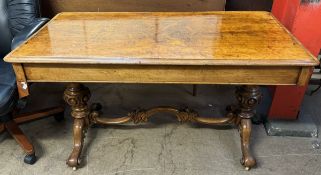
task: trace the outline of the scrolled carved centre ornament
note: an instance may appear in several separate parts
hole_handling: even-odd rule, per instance
[[[194,111],[188,108],[180,109],[179,110],[171,107],[156,107],[158,108],[154,108],[147,110],[141,109],[135,110],[135,111],[128,114],[128,117],[131,118],[132,121],[137,124],[138,123],[147,122],[149,118],[150,117],[155,114],[161,112],[165,112],[170,113],[176,116],[178,121],[181,122],[186,122],[190,121],[191,122],[195,121],[196,117],[198,117],[198,114]]]

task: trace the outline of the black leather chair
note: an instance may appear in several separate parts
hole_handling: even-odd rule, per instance
[[[61,107],[51,108],[32,113],[16,115],[18,110],[17,106],[19,98],[17,93],[15,75],[11,65],[3,61],[4,56],[28,38],[48,21],[48,19],[42,18],[38,18],[38,4],[37,0],[0,0],[0,133],[6,130],[12,135],[21,146],[27,154],[24,160],[26,163],[31,164],[35,163],[36,159],[34,148],[27,138],[19,128],[17,124],[26,122],[52,115],[55,115],[56,120],[60,120],[63,119],[63,108]]]

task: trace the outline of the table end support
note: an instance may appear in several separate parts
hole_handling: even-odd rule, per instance
[[[249,170],[255,166],[256,166],[256,161],[251,152],[250,147],[250,140],[252,128],[252,124],[251,119],[255,114],[255,108],[260,101],[261,101],[262,95],[259,86],[242,86],[237,88],[236,93],[236,97],[238,101],[239,104],[237,116],[238,118],[236,124],[238,125],[240,134],[241,142],[241,147],[242,153],[241,164],[246,168],[244,169]]]
[[[90,112],[87,103],[89,101],[90,97],[90,92],[88,88],[80,84],[76,83],[73,83],[69,84],[64,92],[64,99],[71,107],[71,115],[74,119],[73,130],[74,143],[72,152],[69,157],[66,163],[75,170],[80,164],[80,157],[84,142],[85,135],[87,131],[87,129],[90,124],[89,118],[88,117]]]
[[[72,152],[67,161],[67,165],[75,169],[80,165],[80,157],[84,142],[85,135],[90,124],[95,124],[110,125],[126,123],[132,121],[135,123],[147,122],[150,117],[160,112],[170,113],[177,117],[178,121],[183,122],[193,122],[214,125],[234,125],[238,126],[240,134],[242,155],[241,163],[247,171],[255,166],[256,162],[250,150],[250,139],[252,127],[251,119],[255,113],[255,108],[260,101],[262,97],[259,86],[242,86],[237,88],[236,93],[236,97],[238,101],[238,106],[232,106],[228,107],[226,116],[222,118],[206,117],[200,117],[198,113],[188,108],[177,109],[172,107],[157,107],[146,110],[142,109],[131,112],[126,116],[115,118],[100,117],[101,104],[94,104],[89,107],[87,103],[90,98],[90,92],[88,88],[78,83],[70,83],[67,87],[64,93],[64,99],[71,107],[71,115],[74,119],[73,130],[74,143]]]

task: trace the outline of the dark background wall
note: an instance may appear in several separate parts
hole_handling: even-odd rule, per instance
[[[131,12],[132,11],[206,11],[225,10],[225,0],[40,0],[41,5],[42,9],[42,16],[47,17],[52,17],[56,14],[60,12],[69,11],[123,11],[121,12],[127,11]]]
[[[56,14],[60,12],[71,11],[203,11],[228,10],[259,10],[270,11],[274,0],[225,0],[204,0],[39,0],[41,4],[42,14],[43,17],[52,17]]]
[[[273,2],[273,0],[227,0],[226,3],[226,10],[229,11],[249,11],[253,10],[262,11],[271,11],[272,6]]]

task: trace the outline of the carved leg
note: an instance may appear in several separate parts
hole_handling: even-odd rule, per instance
[[[79,158],[83,147],[84,137],[85,139],[85,134],[89,125],[89,121],[88,117],[90,112],[87,103],[90,97],[90,93],[89,89],[80,84],[76,83],[72,83],[67,86],[67,88],[64,93],[64,99],[71,107],[71,115],[74,119],[73,129],[74,143],[73,149],[67,161],[68,166],[73,167],[74,171],[80,163],[80,159]]]
[[[79,159],[83,146],[85,131],[85,123],[83,119],[76,119],[78,118],[74,119],[73,129],[74,141],[74,146],[72,152],[69,157],[67,161],[67,164],[71,167],[76,168],[80,163],[80,159]]]
[[[250,151],[250,139],[252,126],[251,119],[255,114],[255,109],[256,105],[260,102],[262,96],[260,92],[259,86],[243,86],[239,88],[238,88],[236,92],[237,96],[237,99],[239,103],[239,107],[237,115],[238,117],[237,123],[239,126],[239,130],[241,139],[241,143],[242,157],[241,162],[247,171],[248,170],[256,165],[256,162]]]
[[[241,145],[242,155],[241,164],[246,168],[244,169],[248,170],[256,165],[256,161],[253,157],[250,151],[250,141],[252,122],[251,124],[251,119],[241,119],[239,126],[240,135],[241,139]]]

